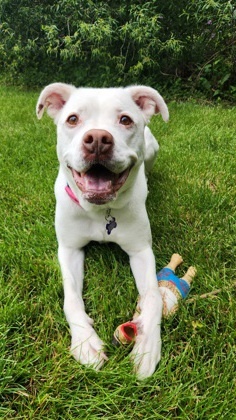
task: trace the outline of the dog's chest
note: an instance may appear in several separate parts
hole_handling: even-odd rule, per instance
[[[88,240],[94,240],[100,242],[105,242],[112,241],[116,242],[120,230],[119,215],[115,212],[110,209],[108,209],[96,214],[91,214],[83,220],[81,220],[81,225],[84,235],[88,236]]]

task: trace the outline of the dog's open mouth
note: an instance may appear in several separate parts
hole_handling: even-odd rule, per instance
[[[118,174],[111,171],[104,166],[100,164],[94,164],[90,169],[85,172],[77,172],[74,168],[69,167],[72,172],[73,177],[78,187],[83,193],[84,197],[91,203],[98,204],[104,204],[114,199],[118,190],[123,186],[129,174],[131,167],[122,172]]]

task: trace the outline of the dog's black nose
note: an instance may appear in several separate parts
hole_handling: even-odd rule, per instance
[[[83,141],[83,146],[85,157],[85,159],[97,159],[99,160],[110,157],[113,148],[114,142],[113,137],[108,131],[100,129],[93,129],[88,131],[84,134]]]

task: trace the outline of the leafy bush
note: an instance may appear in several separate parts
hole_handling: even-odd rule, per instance
[[[28,0],[1,0],[0,45],[0,69],[7,77],[10,83],[19,83],[30,86],[41,85],[57,80],[61,80],[79,85],[93,85],[104,86],[114,84],[143,83],[175,89],[192,88],[198,89],[209,97],[235,97],[236,67],[236,9],[233,5],[233,0],[166,1],[154,2],[148,1],[143,3],[138,0],[99,1],[71,0],[48,1]]]

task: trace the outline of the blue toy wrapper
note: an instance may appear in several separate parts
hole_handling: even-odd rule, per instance
[[[174,271],[169,268],[165,267],[167,268],[163,268],[160,272],[158,272],[156,276],[158,281],[167,281],[171,283],[177,288],[183,299],[187,296],[190,290],[190,286],[187,281],[184,280],[180,278],[175,275]]]

